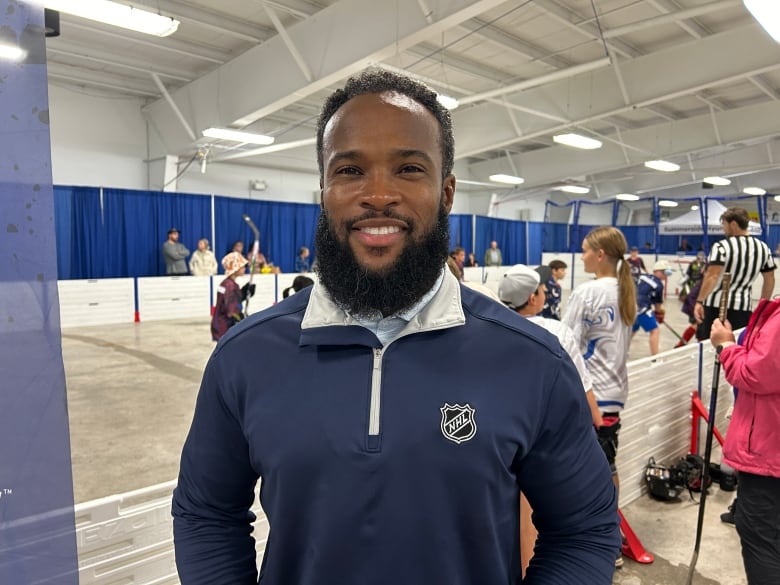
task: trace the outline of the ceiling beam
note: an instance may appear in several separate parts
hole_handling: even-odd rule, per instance
[[[288,33],[305,60],[311,65],[314,81],[308,82],[298,68],[283,41],[278,35],[244,53],[171,94],[196,131],[208,126],[245,126],[292,104],[302,98],[327,89],[371,64],[380,62],[430,39],[437,39],[445,32],[465,21],[503,4],[505,0],[437,0],[433,24],[427,23],[415,0],[400,0],[376,3],[371,11],[365,10],[364,0],[340,0],[290,27]],[[163,138],[170,153],[187,146],[188,138],[169,116],[164,101],[158,101],[144,110]]]
[[[609,39],[620,37],[635,32],[667,24],[674,23],[691,18],[708,14],[723,10],[741,6],[742,0],[720,0],[692,8],[671,12],[652,18],[646,19],[622,26],[609,29],[604,31],[604,38]]]
[[[523,103],[531,107],[538,107],[543,103],[545,111],[550,111],[559,104],[568,108],[567,116],[573,125],[579,125],[659,104],[680,97],[693,95],[706,89],[727,84],[780,68],[780,47],[764,35],[759,34],[759,26],[751,25],[673,47],[621,64],[621,68],[628,90],[634,101],[626,106],[611,71],[598,70],[548,85],[542,88],[528,90],[523,95]],[[474,156],[489,150],[499,150],[523,140],[529,140],[563,130],[567,125],[541,127],[537,122],[536,129],[519,138],[507,130],[466,136],[459,140],[458,157]],[[462,123],[467,127],[477,127],[491,116],[491,106],[485,104],[461,112],[456,111],[456,123]],[[599,100],[594,103],[584,100],[571,104],[568,96],[583,89],[599,87]],[[742,47],[752,47],[746,52]]]

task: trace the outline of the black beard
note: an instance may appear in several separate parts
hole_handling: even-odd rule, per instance
[[[449,242],[449,225],[448,216],[442,205],[439,210],[436,225],[419,240],[414,239],[415,225],[411,219],[399,216],[391,211],[380,212],[368,212],[362,216],[345,221],[345,233],[349,233],[354,222],[377,217],[391,217],[405,222],[411,235],[399,258],[388,267],[380,271],[372,271],[360,266],[349,244],[338,239],[337,232],[323,208],[319,217],[316,233],[316,274],[335,303],[345,310],[358,317],[373,317],[378,312],[386,317],[409,308],[419,301],[435,284],[446,262]]]

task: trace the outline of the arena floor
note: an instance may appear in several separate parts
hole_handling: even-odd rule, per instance
[[[70,328],[63,330],[63,353],[66,373],[75,499],[79,503],[175,479],[178,471],[178,457],[189,426],[202,371],[214,345],[210,338],[208,318],[119,325]],[[685,583],[695,537],[698,506],[686,497],[669,504],[643,497],[622,510],[654,560],[653,564],[642,565],[627,559],[623,568],[615,572],[614,585],[676,585]],[[733,498],[733,493],[723,492],[716,486],[707,500],[705,523],[695,585],[746,585],[738,538],[733,526],[721,523],[719,518]],[[688,320],[679,310],[679,303],[672,297],[667,302],[667,322],[681,335]],[[647,334],[640,332],[631,343],[631,360],[649,356]],[[661,352],[672,349],[677,339],[667,327],[661,326]]]

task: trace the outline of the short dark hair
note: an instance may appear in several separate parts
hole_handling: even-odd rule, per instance
[[[550,261],[548,265],[550,269],[554,270],[567,268],[568,265],[563,261],[558,259],[553,259],[555,260]]]
[[[368,69],[348,79],[344,87],[333,92],[327,99],[324,104],[317,122],[317,156],[320,178],[324,177],[323,138],[325,127],[334,114],[347,102],[353,98],[364,94],[388,92],[397,92],[410,98],[424,106],[438,121],[440,130],[439,143],[442,156],[442,179],[451,174],[454,164],[454,141],[451,117],[448,110],[437,101],[437,93],[426,85],[407,76],[380,69]]]
[[[726,209],[723,213],[720,218],[721,221],[730,222],[735,221],[742,230],[748,229],[749,223],[749,217],[748,212],[743,208],[734,207]]]
[[[450,256],[454,257],[458,255],[458,254],[462,252],[466,253],[465,252],[464,248],[457,246],[450,252]]]

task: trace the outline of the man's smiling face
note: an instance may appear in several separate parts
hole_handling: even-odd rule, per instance
[[[442,158],[437,120],[425,107],[408,97],[394,92],[361,94],[345,103],[328,122],[323,135],[323,160],[322,205],[337,239],[349,246],[358,264],[370,273],[383,274],[398,260],[406,247],[420,242],[435,226],[440,212],[449,213],[453,200],[455,181],[451,175],[442,180]]]

